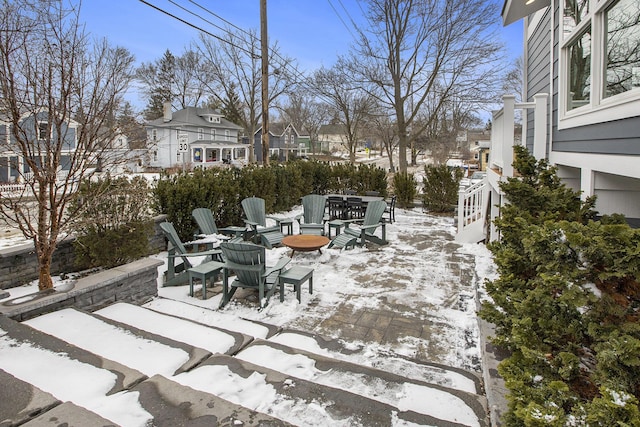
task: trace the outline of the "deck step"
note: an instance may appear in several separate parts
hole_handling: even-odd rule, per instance
[[[482,394],[484,390],[481,377],[477,374],[463,369],[418,360],[386,350],[376,353],[362,345],[347,343],[340,339],[330,339],[302,331],[284,329],[269,339],[269,341],[285,345],[289,347],[339,360],[369,367],[448,388],[476,394]]]
[[[36,395],[49,396],[30,416],[20,418],[36,425],[44,414],[63,412],[60,419],[73,421],[83,410],[89,411],[88,420],[103,418],[119,425],[183,425],[195,422],[210,425],[287,425],[384,426],[393,425],[488,426],[487,406],[479,376],[459,369],[422,362],[391,354],[372,354],[372,348],[237,318],[221,312],[198,308],[186,303],[158,298],[143,307],[120,303],[92,313],[67,308],[22,323],[0,318],[0,366],[18,381],[28,382],[40,390]],[[94,384],[88,392],[92,399],[79,396],[76,390],[83,377],[73,378],[72,371],[81,373],[87,369],[95,370],[83,376],[110,376],[112,385]],[[45,368],[34,381],[33,366],[51,366],[50,358],[69,357],[69,370],[60,373]],[[5,348],[19,348],[29,346],[29,360],[16,365],[3,363],[12,355]],[[15,410],[14,419],[25,410]],[[30,407],[24,403],[15,407]]]
[[[256,340],[238,354],[236,358],[300,379],[347,392],[351,392],[394,407],[400,412],[409,411],[439,420],[438,425],[442,425],[441,421],[466,424],[484,417],[487,411],[486,402],[474,393],[451,389],[393,373],[289,347],[272,341]]]

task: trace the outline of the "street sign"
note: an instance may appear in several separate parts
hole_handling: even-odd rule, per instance
[[[178,152],[185,153],[189,151],[188,134],[184,133],[183,133],[179,135],[178,142]]]

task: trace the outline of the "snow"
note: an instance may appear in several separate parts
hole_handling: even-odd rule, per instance
[[[374,249],[358,248],[347,251],[323,248],[323,253],[297,253],[291,264],[314,268],[314,293],[310,296],[305,283],[299,305],[289,285],[285,301],[281,303],[276,293],[264,310],[233,300],[222,310],[218,310],[221,294],[204,299],[188,296],[188,286],[158,288],[160,297],[141,308],[125,304],[115,304],[97,312],[101,316],[217,353],[223,353],[234,344],[232,337],[207,325],[242,333],[258,338],[267,338],[269,330],[253,320],[285,328],[318,332],[318,327],[347,299],[353,310],[400,304],[411,310],[406,315],[441,325],[428,338],[406,337],[395,343],[385,344],[344,340],[343,346],[354,351],[352,356],[320,348],[315,340],[299,334],[283,333],[270,339],[310,352],[382,369],[421,380],[440,377],[444,386],[475,393],[475,384],[464,375],[431,367],[418,368],[397,355],[412,357],[435,348],[432,361],[449,366],[467,368],[481,357],[476,316],[476,294],[485,278],[496,278],[490,252],[482,245],[453,243],[449,240],[409,243],[406,238],[424,232],[453,236],[452,218],[425,215],[419,209],[407,210],[396,209],[397,222],[387,226],[388,245]],[[281,395],[257,371],[245,378],[234,373],[225,366],[207,365],[176,375],[176,370],[189,358],[185,351],[135,336],[122,329],[71,308],[25,322],[31,326],[150,376],[160,374],[187,386],[214,394],[251,409],[270,414],[293,424],[315,426],[356,424],[354,419],[332,420],[320,402],[306,402]],[[16,343],[0,330],[0,365],[6,371],[51,393],[59,399],[83,406],[120,425],[143,426],[151,419],[138,401],[137,392],[122,392],[106,396],[116,381],[114,373],[72,360],[66,354],[57,354],[26,343]],[[461,399],[448,393],[411,383],[391,386],[384,382],[366,385],[358,377],[319,370],[312,359],[303,355],[290,355],[267,346],[253,345],[236,357],[290,374],[292,388],[297,378],[307,379],[363,394],[395,406],[399,411],[410,410],[469,425],[477,425],[477,417]],[[462,276],[458,258],[465,258],[474,263],[475,275],[467,279]],[[24,297],[38,289],[34,283],[10,290],[10,298]],[[274,264],[282,255],[290,255],[286,247],[267,251],[268,264]],[[153,257],[165,262],[159,269],[159,283],[166,266],[166,252]],[[200,325],[174,318],[169,319],[156,311],[195,321]],[[329,338],[340,339],[340,333],[322,330]],[[301,212],[301,207],[279,216],[292,217]],[[444,250],[444,245],[459,245],[453,254]],[[394,416],[394,425],[412,425]]]

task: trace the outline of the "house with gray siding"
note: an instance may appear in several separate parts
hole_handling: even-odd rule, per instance
[[[77,135],[79,124],[75,121],[69,119],[58,127],[50,123],[47,111],[24,113],[20,120],[19,127],[24,134],[27,140],[32,141],[33,161],[40,162],[39,158],[42,154],[47,152],[47,144],[54,143],[61,137],[60,167],[58,173],[63,175],[67,173],[71,166],[71,158],[77,146]],[[0,184],[28,181],[32,173],[23,152],[17,145],[10,118],[0,115]]]
[[[269,123],[269,155],[277,157],[279,161],[284,161],[294,157],[306,157],[310,150],[310,144],[308,136],[301,136],[295,127],[291,123],[277,122]],[[254,134],[255,157],[258,162],[262,162],[262,125]]]
[[[480,211],[489,209],[492,217],[499,215],[499,207],[504,201],[499,189],[499,182],[512,175],[514,114],[516,110],[523,110],[523,141],[536,158],[544,158],[557,167],[559,175],[568,186],[581,192],[582,197],[597,196],[595,209],[601,214],[623,213],[632,225],[640,224],[640,0],[505,0],[502,15],[504,26],[523,19],[524,27],[524,73],[523,102],[515,103],[515,96],[503,96],[503,108],[493,114],[491,152],[486,182],[478,188],[469,188],[477,194],[460,194],[459,204],[466,211],[458,217],[458,241],[478,241],[488,234],[490,239],[498,238],[493,230],[484,228],[475,219],[485,222]]]

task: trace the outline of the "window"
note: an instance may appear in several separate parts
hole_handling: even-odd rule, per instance
[[[216,138],[216,129],[211,129],[211,140],[215,140]]]
[[[230,136],[229,130],[225,130],[225,141],[229,141],[229,134]]]
[[[568,69],[568,83],[567,110],[589,104],[590,98],[591,64],[591,32],[589,27],[583,34],[568,46],[568,54],[569,58]]]
[[[635,89],[640,88],[640,5],[637,0],[621,0],[616,2],[605,11],[605,44],[606,48],[605,65],[605,77],[604,98],[609,97]]]
[[[560,115],[559,128],[567,128],[637,116],[640,109],[640,0],[563,0],[562,17],[562,33],[560,62],[559,97]]]
[[[204,132],[203,128],[198,128],[198,140],[203,140],[204,138]]]
[[[153,141],[157,141],[157,129],[153,129],[151,132],[151,140]]]
[[[38,125],[38,139],[41,140],[46,140],[50,139],[50,132],[49,123],[47,122],[39,122]]]

